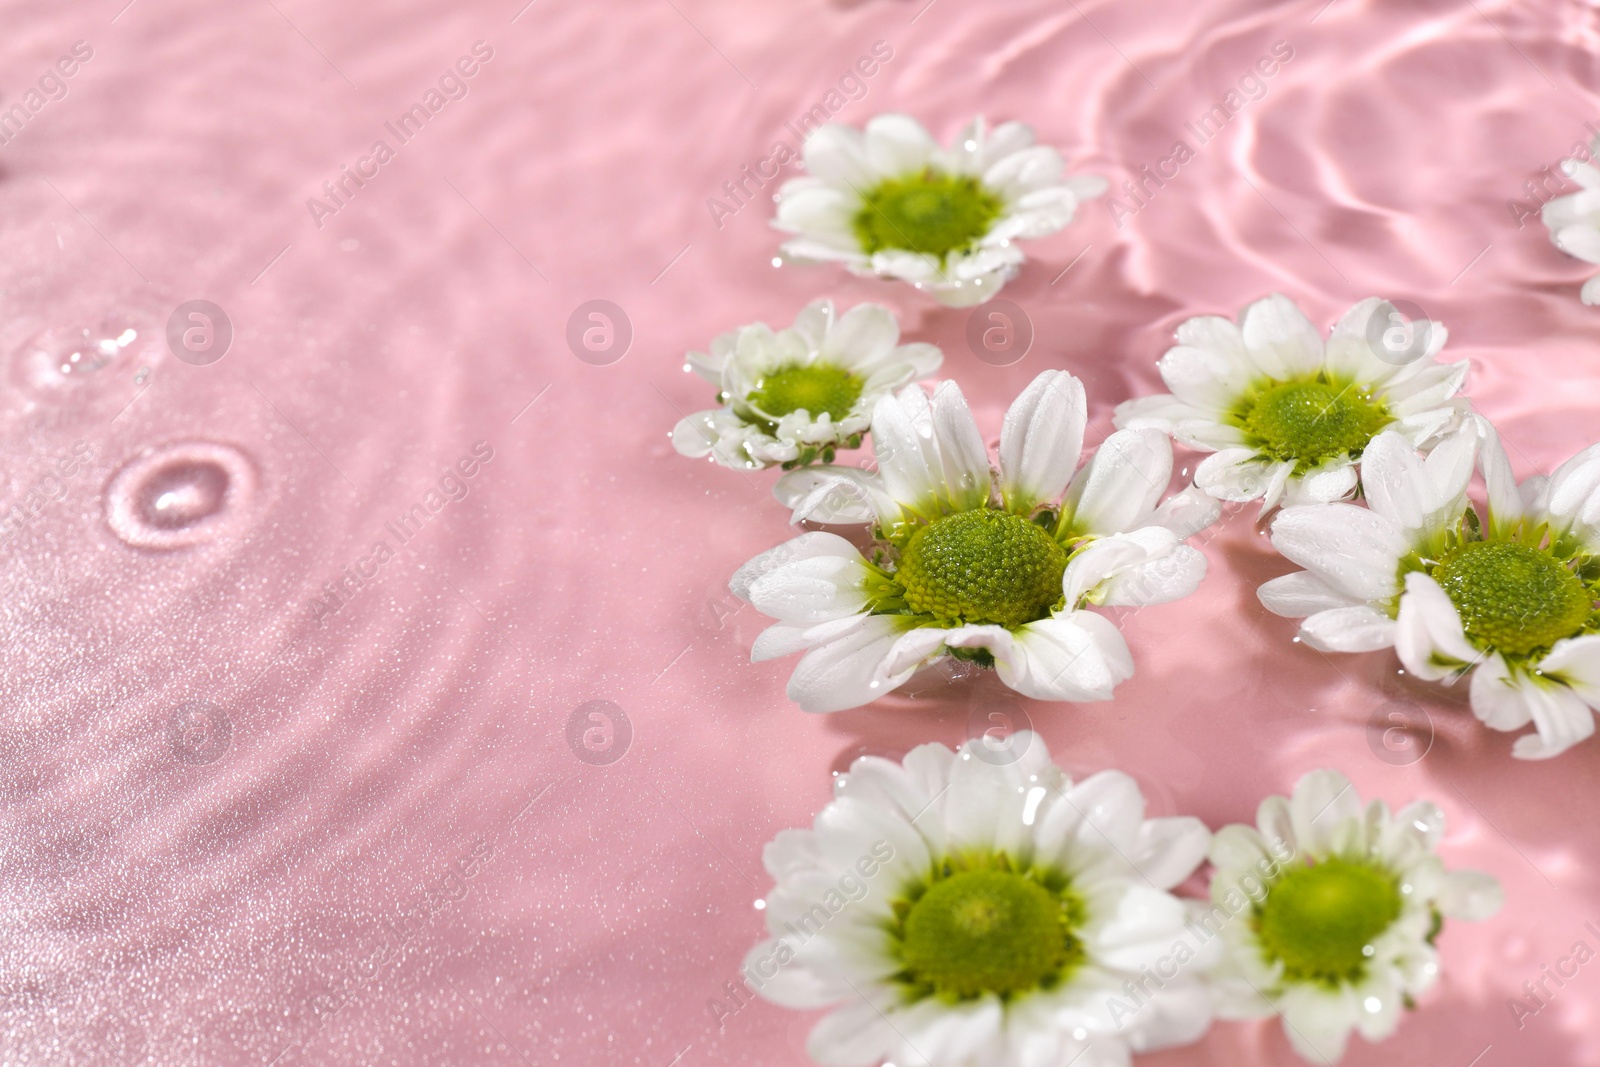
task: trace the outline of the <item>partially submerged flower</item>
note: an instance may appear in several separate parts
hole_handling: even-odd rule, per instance
[[[831,301],[821,299],[801,311],[792,327],[776,332],[760,321],[714,339],[709,353],[690,352],[686,367],[717,386],[719,408],[693,414],[679,421],[672,434],[676,451],[695,458],[709,455],[726,467],[755,468],[781,464],[786,470],[820,460],[831,463],[838,448],[859,448],[876,401],[894,390],[932,374],[943,363],[941,350],[928,343],[899,344],[899,326],[889,308],[863,303],[837,316]]]
[[[878,402],[871,424],[879,471],[825,466],[784,475],[775,491],[800,520],[873,524],[875,543],[870,560],[842,537],[819,531],[805,534],[750,561],[732,578],[732,591],[779,621],[758,637],[751,655],[757,661],[807,650],[790,680],[788,695],[808,711],[831,711],[863,705],[905,683],[918,668],[949,655],[995,669],[1004,683],[1036,700],[1101,701],[1134,672],[1131,655],[1116,625],[1090,605],[1148,605],[1178,599],[1192,592],[1204,574],[1205,558],[1182,540],[1213,522],[1219,507],[1193,489],[1164,502],[1173,460],[1169,439],[1155,430],[1118,431],[1108,438],[1079,472],[1087,405],[1080,381],[1063,371],[1045,371],[1030,384],[1006,414],[996,473],[978,429],[956,384],[941,382],[931,400],[919,385]]]
[[[980,117],[966,127],[948,150],[940,147],[921,124],[905,114],[883,114],[871,120],[863,131],[837,124],[820,127],[807,138],[803,149],[808,175],[786,181],[779,195],[775,227],[799,235],[783,243],[784,254],[798,261],[839,261],[855,273],[897,278],[929,292],[946,305],[971,306],[992,298],[1026,258],[1014,241],[1054,233],[1070,223],[1080,202],[1103,194],[1107,184],[1100,177],[1063,177],[1063,162],[1056,149],[1033,144],[1033,130],[1019,122],[1006,122],[990,131]]]
[[[1193,317],[1177,327],[1177,343],[1157,364],[1171,394],[1137,398],[1120,404],[1114,416],[1118,428],[1155,427],[1173,435],[1180,443],[1211,454],[1196,469],[1195,484],[1222,501],[1261,500],[1263,512],[1279,504],[1323,503],[1350,498],[1357,489],[1357,465],[1369,440],[1385,429],[1399,433],[1419,448],[1427,448],[1458,423],[1465,406],[1455,398],[1469,368],[1466,361],[1440,365],[1434,359],[1447,337],[1441,323],[1403,321],[1393,306],[1371,297],[1344,314],[1327,341],[1288,298],[1275,294],[1246,307],[1237,324],[1218,316]],[[1405,340],[1393,343],[1396,327]]]
[[[1352,1030],[1371,1041],[1385,1039],[1398,1027],[1401,1011],[1434,984],[1440,970],[1435,943],[1447,918],[1478,922],[1494,915],[1504,900],[1497,880],[1474,870],[1447,871],[1436,853],[1445,821],[1436,805],[1418,801],[1392,814],[1381,800],[1363,807],[1348,778],[1326,769],[1302,777],[1291,798],[1269,797],[1260,804],[1255,828],[1237,823],[1218,830],[1211,845],[1213,910],[1196,924],[1222,936],[1226,956],[1211,974],[1219,1017],[1239,1019],[1281,1014],[1286,1035],[1299,1054],[1314,1063],[1332,1064],[1341,1058]]]
[[[1512,754],[1532,760],[1556,755],[1593,734],[1600,692],[1600,445],[1590,447],[1560,466],[1550,477],[1516,483],[1497,434],[1480,419],[1422,460],[1399,435],[1385,434],[1374,440],[1363,463],[1363,482],[1370,510],[1344,504],[1285,509],[1272,526],[1273,546],[1306,569],[1265,583],[1258,592],[1264,605],[1281,616],[1306,616],[1300,635],[1316,648],[1337,651],[1365,651],[1394,645],[1408,672],[1427,680],[1453,680],[1471,671],[1470,699],[1475,714],[1493,729],[1512,731],[1533,723],[1537,732],[1517,739]],[[1486,518],[1467,504],[1466,491],[1473,472],[1473,449],[1481,436],[1480,464],[1488,487]]]
[[[1551,199],[1541,208],[1541,217],[1550,232],[1551,240],[1559,250],[1586,262],[1600,264],[1600,169],[1584,159],[1570,159],[1562,162],[1561,170],[1581,187],[1579,192]],[[1600,275],[1596,275],[1583,284],[1580,295],[1586,305],[1600,304]],[[1600,138],[1596,138],[1593,148],[1600,151]]]
[[[1169,967],[1187,917],[1183,903],[1168,892],[1199,866],[1211,836],[1201,822],[1189,817],[1146,819],[1138,784],[1119,771],[1100,772],[1076,784],[1051,762],[1042,739],[1021,731],[1000,754],[978,740],[955,752],[938,743],[919,746],[900,763],[864,756],[835,781],[835,797],[816,817],[814,830],[782,830],[764,851],[764,864],[777,884],[764,903],[769,937],[746,956],[745,981],[765,999],[798,1010],[834,1009],[812,1029],[807,1049],[818,1062],[833,1067],[866,1067],[884,1061],[940,1067],[1019,1067],[1070,1063],[1080,1067],[1125,1067],[1131,1053],[1193,1042],[1209,1027],[1212,1011],[1197,962],[1151,985],[1149,967]],[[1140,984],[1149,995],[1135,1011],[1121,998]]]

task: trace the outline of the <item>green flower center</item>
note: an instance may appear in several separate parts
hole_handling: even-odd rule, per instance
[[[1294,868],[1271,887],[1256,917],[1258,937],[1269,959],[1282,960],[1288,980],[1333,983],[1359,980],[1368,957],[1366,948],[1395,921],[1401,910],[1401,894],[1394,878],[1380,868],[1332,857],[1313,866]]]
[[[945,516],[917,529],[901,551],[896,577],[904,589],[906,603],[915,613],[931,616],[942,625],[991,623],[1014,628],[1043,617],[1063,597],[1062,580],[1067,558],[1065,550],[1043,527],[1020,516],[990,509],[978,509]]]
[[[902,922],[901,957],[907,973],[904,977],[914,986],[945,999],[968,999],[991,993],[1004,996],[1030,990],[1061,975],[1069,965],[1082,961],[1083,951],[1073,932],[1078,905],[1028,875],[1006,870],[963,871],[936,882],[910,906]]]
[[[1343,455],[1358,457],[1373,436],[1394,420],[1384,405],[1357,391],[1355,385],[1340,385],[1318,379],[1273,384],[1249,398],[1233,419],[1252,446],[1277,460],[1295,462],[1298,473],[1311,469],[1326,460]]]
[[[855,234],[868,255],[888,248],[936,256],[943,260],[952,252],[965,250],[986,234],[1004,209],[1003,201],[973,177],[942,173],[929,169],[919,173],[887,179],[863,195],[863,205],[854,219]]]
[[[1583,630],[1594,611],[1594,596],[1575,572],[1542,548],[1514,541],[1471,541],[1449,550],[1431,572],[1457,609],[1468,638],[1479,646],[1514,655],[1526,655],[1548,647]]]
[[[826,412],[835,423],[844,418],[861,395],[864,383],[860,378],[839,367],[824,363],[815,363],[808,365],[790,365],[782,367],[763,377],[748,397],[748,402],[765,414],[778,418],[803,409],[816,419]]]

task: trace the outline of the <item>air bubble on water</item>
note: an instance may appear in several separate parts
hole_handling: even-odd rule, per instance
[[[212,442],[191,441],[168,444],[147,450],[122,467],[108,484],[105,496],[105,512],[108,525],[121,540],[134,547],[157,549],[180,549],[206,543],[239,526],[248,516],[256,487],[255,467],[243,453],[229,445]]]
[[[90,327],[49,327],[34,335],[22,348],[19,368],[23,384],[41,388],[59,387],[68,382],[83,379],[117,362],[120,356],[140,339],[139,332],[120,317],[107,317]]]

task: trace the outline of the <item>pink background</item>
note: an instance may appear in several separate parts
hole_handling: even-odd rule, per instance
[[[325,3],[13,2],[6,7],[0,107],[13,105],[79,39],[94,55],[0,152],[1,500],[34,502],[4,541],[0,761],[0,1059],[11,1064],[801,1064],[809,1018],[755,1003],[715,1026],[708,1009],[760,933],[761,847],[780,827],[806,825],[852,757],[975,734],[1002,690],[944,683],[834,717],[805,716],[782,695],[791,662],[747,663],[761,620],[725,592],[735,567],[791,533],[762,476],[682,460],[666,432],[711,391],[681,370],[682,352],[748,320],[785,324],[811,298],[890,302],[911,338],[939,342],[987,433],[1032,375],[1063,366],[1086,380],[1098,440],[1117,401],[1155,389],[1154,365],[1178,320],[1284,291],[1324,325],[1368,293],[1412,300],[1452,330],[1445,357],[1471,359],[1470,394],[1502,427],[1520,475],[1549,469],[1600,429],[1600,314],[1576,296],[1588,272],[1507,206],[1600,121],[1600,15],[1588,4],[1043,0],[742,4],[727,0]],[[1292,624],[1263,613],[1252,590],[1285,569],[1246,512],[1232,514],[1205,545],[1212,571],[1196,597],[1124,618],[1140,673],[1109,703],[1081,707],[1011,701],[1075,773],[1120,766],[1146,784],[1152,812],[1239,822],[1313,766],[1334,765],[1394,805],[1427,795],[1448,812],[1445,861],[1501,877],[1508,903],[1496,921],[1443,932],[1444,979],[1382,1050],[1353,1041],[1349,1064],[1600,1064],[1600,962],[1590,964],[1519,1030],[1506,1003],[1600,920],[1600,741],[1541,765],[1512,761],[1509,738],[1477,727],[1460,693],[1408,685],[1389,654],[1327,658],[1291,642]],[[1196,157],[1119,229],[1105,200],[1046,241],[1004,295],[1028,312],[1037,338],[1020,363],[988,366],[965,343],[966,314],[830,267],[770,267],[778,240],[761,201],[716,224],[706,204],[881,39],[894,53],[840,120],[906,109],[947,138],[974,113],[1027,120],[1079,170],[1120,182],[1187,140]],[[448,69],[480,39],[494,54],[446,107],[319,228],[306,205]],[[323,593],[482,440],[494,457],[336,612]],[[1219,1024],[1199,1047],[1142,1059],[1148,1065],[1294,1063],[1277,1025]],[[172,309],[193,298],[220,304],[237,332],[221,362],[191,366],[169,354],[162,331]],[[107,509],[131,491],[198,514],[175,550],[133,546],[111,531]],[[568,716],[589,700],[612,700],[632,722],[631,748],[610,766],[582,763],[565,742]],[[622,306],[635,336],[621,361],[591,366],[567,348],[567,317],[594,298]],[[1295,53],[1217,138],[1203,146],[1186,130],[1281,40]],[[1368,747],[1368,721],[1407,701],[1432,719],[1426,757],[1397,766]],[[138,334],[96,369],[59,373],[75,339],[119,336]],[[216,707],[209,732],[169,734],[175,709],[200,700]],[[168,481],[110,490],[114,474],[143,453]],[[77,441],[93,458],[57,476]]]

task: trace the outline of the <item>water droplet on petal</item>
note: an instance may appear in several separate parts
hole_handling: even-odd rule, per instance
[[[120,539],[136,548],[177,549],[203,544],[238,526],[250,513],[256,485],[255,468],[245,455],[231,446],[210,442],[177,442],[147,450],[122,467],[107,486],[105,508],[108,525]]]

